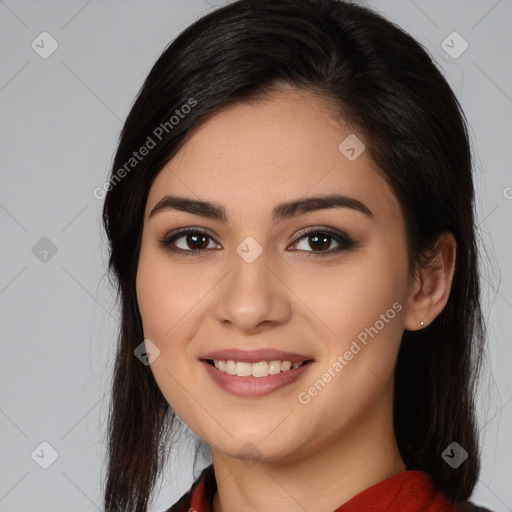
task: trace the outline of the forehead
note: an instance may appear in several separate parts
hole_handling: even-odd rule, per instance
[[[177,194],[196,199],[210,200],[225,205],[228,212],[267,216],[275,204],[305,196],[338,193],[358,198],[377,214],[394,217],[400,214],[397,201],[366,150],[362,151],[357,158],[347,158],[346,149],[352,147],[359,153],[362,149],[363,137],[351,131],[347,125],[333,114],[332,106],[311,93],[291,89],[277,91],[262,101],[236,104],[220,111],[199,126],[181,149],[162,170],[154,181],[148,197],[147,212],[166,194]],[[353,157],[354,151],[347,154]]]

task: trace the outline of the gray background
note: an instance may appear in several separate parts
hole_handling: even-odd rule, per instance
[[[102,202],[93,196],[93,190],[105,183],[123,121],[151,66],[169,41],[199,16],[224,3],[211,0],[163,1],[0,1],[0,183],[1,268],[0,273],[1,357],[0,436],[1,453],[0,512],[28,511],[101,510],[101,476],[104,470],[104,430],[118,314],[105,272],[106,252],[100,221]],[[512,275],[510,267],[512,203],[511,143],[512,83],[512,0],[434,0],[374,0],[367,3],[404,28],[424,44],[449,79],[468,117],[475,152],[479,228],[485,261],[482,266],[486,317],[489,323],[489,346],[479,405],[484,469],[472,499],[497,511],[512,511],[512,379],[511,375]],[[151,510],[159,512],[174,503],[192,484],[191,442],[176,453]],[[30,45],[45,30],[59,43],[56,51],[44,60]],[[457,36],[447,40],[453,56],[446,52],[442,42],[456,30],[470,46],[458,57],[464,43]],[[46,470],[40,466],[52,462],[52,453],[57,457]],[[45,51],[52,47],[46,38]]]

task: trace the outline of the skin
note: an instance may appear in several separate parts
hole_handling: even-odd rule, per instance
[[[155,379],[170,405],[193,432],[210,445],[218,488],[214,501],[214,512],[259,511],[276,510],[330,512],[363,490],[406,469],[398,450],[392,422],[393,371],[403,329],[414,330],[433,321],[447,303],[453,272],[456,245],[450,233],[441,236],[436,268],[419,269],[414,279],[409,279],[404,219],[399,204],[365,150],[354,162],[346,158],[337,147],[352,132],[343,122],[330,116],[327,103],[310,93],[280,89],[263,101],[239,104],[219,112],[204,123],[157,176],[148,195],[136,285],[144,333],[162,351],[151,365]],[[226,348],[276,348],[310,356],[315,361],[297,382],[261,398],[236,397],[215,385],[198,359],[210,350]],[[308,196],[327,195],[335,193],[355,197],[371,210],[373,218],[351,208],[334,208],[308,212],[272,225],[271,212],[276,204]],[[298,402],[298,393],[308,390],[366,328],[372,326],[397,302],[403,307],[307,405]],[[219,203],[227,210],[228,224],[183,211],[165,210],[149,218],[150,211],[167,193]],[[186,226],[208,229],[203,255],[171,254],[158,242],[172,231]],[[357,243],[354,247],[331,253],[341,245],[331,237],[321,249],[310,243],[311,235],[298,239],[304,228],[330,228],[345,233]],[[242,259],[235,250],[247,236],[253,237],[264,251],[251,264]],[[197,251],[184,234],[173,244],[186,251]],[[241,458],[238,451],[247,449],[251,442],[253,462]]]

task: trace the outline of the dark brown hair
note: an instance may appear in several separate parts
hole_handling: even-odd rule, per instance
[[[177,418],[158,388],[151,370],[134,356],[134,350],[144,339],[135,290],[135,283],[147,195],[155,177],[203,121],[228,105],[260,98],[282,83],[319,95],[334,105],[332,115],[344,119],[362,135],[370,155],[398,198],[405,219],[411,273],[428,262],[439,233],[451,231],[457,242],[456,269],[447,306],[427,328],[403,334],[395,375],[394,425],[400,452],[408,468],[425,470],[449,497],[459,503],[470,497],[479,475],[479,450],[475,421],[475,388],[485,336],[480,300],[471,153],[464,114],[449,85],[422,46],[401,29],[367,8],[337,0],[240,0],[208,14],[188,27],[167,47],[152,68],[131,109],[121,134],[104,205],[103,219],[110,250],[109,268],[116,282],[122,310],[121,325],[114,370],[108,432],[108,463],[104,502],[106,512],[145,512],[158,476],[165,462]],[[440,455],[455,440],[470,454],[459,468],[453,470]],[[157,145],[129,171],[119,172],[147,140],[151,136]]]

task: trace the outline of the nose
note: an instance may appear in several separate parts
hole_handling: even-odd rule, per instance
[[[245,333],[256,333],[271,327],[276,327],[288,321],[291,315],[291,308],[290,297],[292,293],[284,282],[282,275],[272,262],[268,261],[264,250],[253,262],[246,261],[235,252],[231,259],[232,267],[225,279],[221,280],[217,289],[217,298],[215,310],[216,319],[225,326],[229,326]]]

